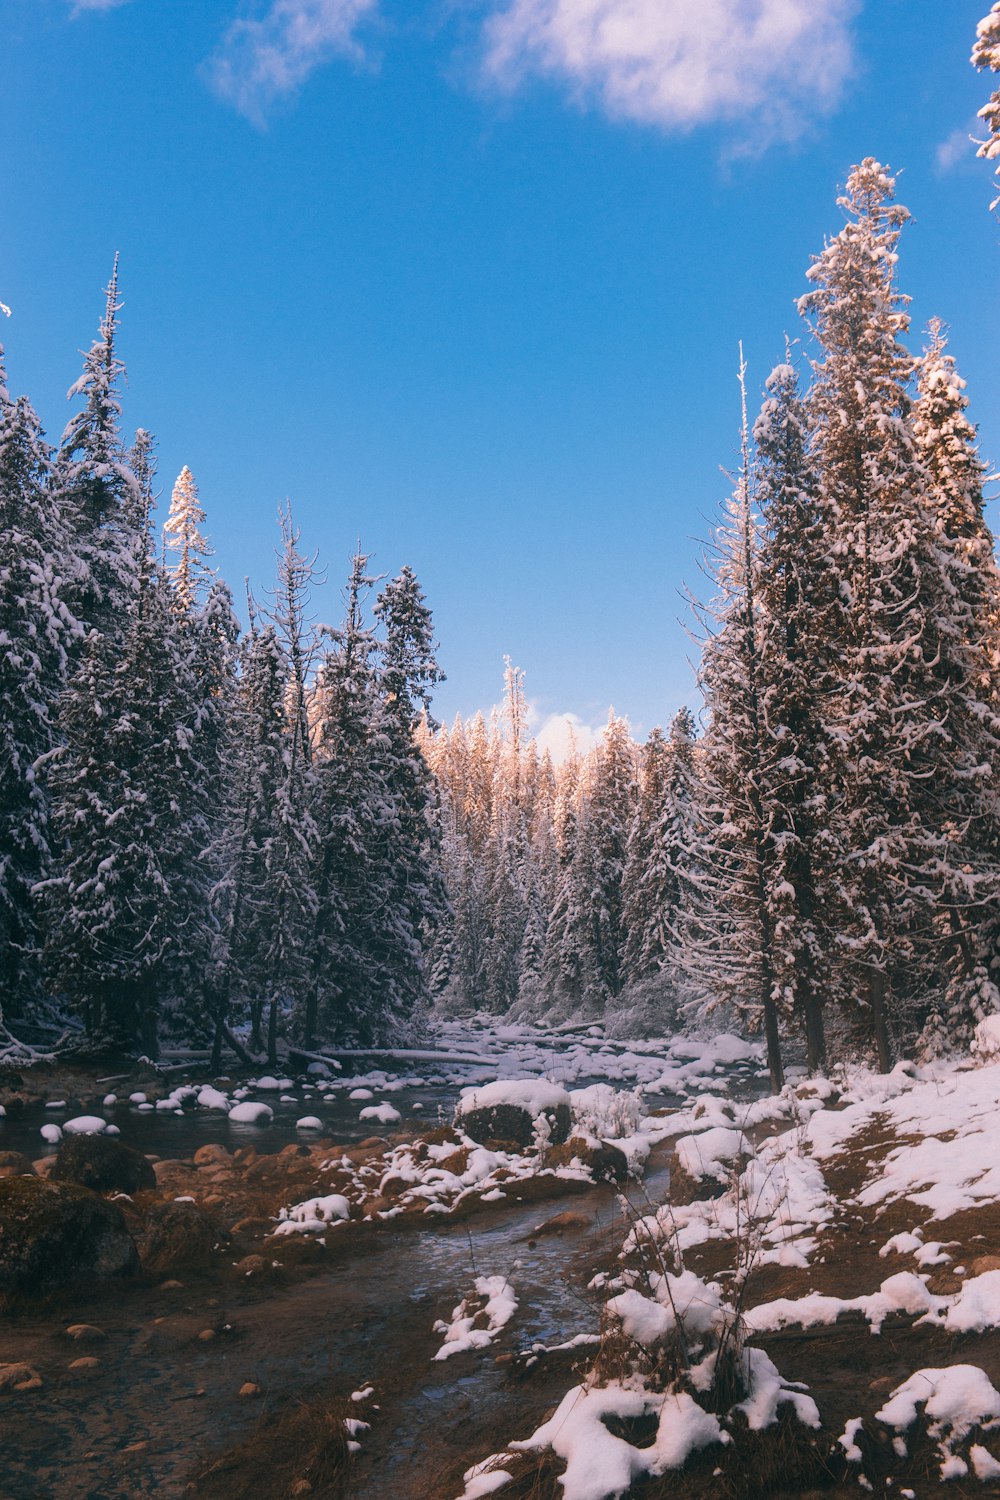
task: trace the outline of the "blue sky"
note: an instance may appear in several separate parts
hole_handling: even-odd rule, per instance
[[[1000,223],[988,213],[992,181],[967,139],[990,86],[967,63],[984,0],[379,0],[118,0],[0,0],[0,297],[14,312],[1,326],[13,388],[31,394],[53,438],[66,422],[65,392],[95,331],[113,252],[121,251],[128,420],[157,433],[164,497],[185,462],[199,483],[220,568],[233,585],[269,579],[278,502],[289,496],[305,540],[330,567],[319,615],[338,616],[338,588],[358,536],[383,571],[412,563],[434,608],[448,680],[437,699],[442,717],[488,705],[498,696],[505,652],[522,666],[540,718],[569,711],[593,726],[613,703],[643,733],[694,696],[682,585],[701,587],[697,548],[723,495],[738,436],[737,341],[743,338],[754,393],[800,324],[794,309],[811,256],[842,222],[834,199],[851,163],[871,153],[901,172],[898,195],[915,216],[903,239],[900,282],[913,298],[914,346],[932,314],[947,320],[988,459],[999,461]]]

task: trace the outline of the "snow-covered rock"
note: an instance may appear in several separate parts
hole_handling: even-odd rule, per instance
[[[267,1105],[260,1102],[248,1101],[242,1101],[229,1109],[228,1118],[235,1123],[265,1125],[270,1123],[273,1118],[273,1110]]]

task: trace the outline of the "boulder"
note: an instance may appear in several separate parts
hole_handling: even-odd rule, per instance
[[[567,1140],[571,1124],[570,1106],[561,1104],[540,1110],[537,1115],[523,1105],[511,1103],[498,1103],[463,1111],[459,1123],[464,1133],[478,1143],[511,1146],[525,1150],[533,1146],[536,1136],[536,1120],[543,1116],[548,1123],[551,1143],[560,1144]]]
[[[101,1279],[131,1274],[138,1269],[137,1251],[119,1207],[76,1185],[20,1176],[0,1180],[0,1292],[19,1294],[40,1294],[92,1277]]]
[[[22,1153],[15,1151],[0,1151],[0,1178],[25,1175],[30,1176],[36,1175],[33,1163]]]
[[[193,1160],[197,1167],[213,1166],[231,1166],[232,1156],[225,1146],[215,1143],[208,1143],[200,1147],[195,1151]]]
[[[559,1145],[567,1140],[571,1127],[571,1109],[569,1097],[561,1086],[539,1079],[526,1080],[502,1080],[479,1087],[464,1089],[456,1111],[456,1124],[468,1137],[481,1144],[499,1143],[523,1150],[528,1149],[540,1142],[546,1146]]]
[[[574,1136],[565,1142],[550,1148],[545,1155],[545,1166],[553,1168],[570,1165],[575,1159],[588,1170],[595,1179],[620,1183],[628,1178],[628,1162],[624,1153],[617,1147],[608,1143],[579,1136]]]
[[[228,1237],[212,1216],[193,1202],[158,1202],[147,1208],[134,1232],[142,1268],[151,1274],[162,1275],[181,1269],[198,1269],[210,1264],[216,1246]]]
[[[157,1180],[153,1167],[141,1153],[112,1138],[100,1135],[79,1135],[65,1138],[61,1143],[50,1176],[51,1181],[74,1183],[97,1192],[118,1192],[132,1194],[143,1189],[155,1189]]]

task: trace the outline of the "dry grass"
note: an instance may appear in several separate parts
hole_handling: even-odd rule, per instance
[[[346,1494],[350,1462],[345,1417],[358,1415],[358,1408],[348,1401],[321,1399],[308,1402],[297,1402],[272,1415],[264,1415],[251,1435],[206,1463],[196,1471],[186,1493],[200,1500],[243,1500],[252,1495],[255,1500],[289,1500],[298,1482],[305,1479],[312,1488],[305,1493],[331,1500]]]

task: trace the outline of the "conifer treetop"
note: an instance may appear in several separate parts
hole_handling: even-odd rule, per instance
[[[178,555],[173,571],[176,589],[182,608],[188,613],[196,603],[200,576],[208,572],[204,565],[204,559],[211,555],[211,548],[200,530],[206,519],[204,510],[200,503],[197,485],[189,467],[184,465],[172,490],[169,513],[164,528],[166,547]]]
[[[988,15],[978,23],[976,41],[972,50],[971,63],[979,70],[989,70],[1000,74],[1000,0],[996,1]],[[990,134],[985,140],[978,142],[978,157],[991,161],[999,161],[995,171],[1000,178],[1000,87],[992,93],[987,103],[978,111],[978,117],[984,121]],[[990,205],[994,211],[1000,203],[999,194]]]

